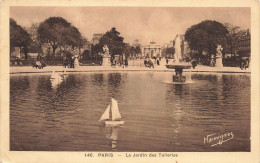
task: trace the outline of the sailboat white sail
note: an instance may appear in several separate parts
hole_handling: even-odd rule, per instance
[[[112,108],[111,106],[112,112],[112,121],[119,120],[117,119],[121,119],[121,117],[120,112],[119,114],[118,104],[116,100],[112,98],[111,101],[112,99]]]
[[[111,98],[112,103],[110,108],[110,105],[109,105],[101,117],[99,121],[105,121],[105,124],[108,125],[117,125],[124,124],[124,121],[120,121],[121,117],[119,110],[117,101],[115,99]],[[112,115],[111,117],[113,118],[111,120],[110,116],[110,110]]]
[[[109,120],[109,118],[110,106],[109,104],[107,108],[101,117],[99,121],[108,120]]]

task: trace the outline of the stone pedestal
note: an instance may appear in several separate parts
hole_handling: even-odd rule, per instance
[[[160,64],[161,67],[165,67],[166,63],[166,59],[161,59]]]
[[[103,59],[102,66],[111,66],[110,59],[110,57],[103,56]]]
[[[110,60],[109,49],[107,45],[104,45],[103,50],[104,52],[102,56],[103,56],[103,59],[102,66],[111,66]]]
[[[186,81],[186,77],[182,75],[183,69],[181,68],[176,68],[175,70],[176,74],[177,75],[173,76],[173,82],[185,82]]]
[[[79,67],[79,63],[78,58],[75,58],[74,63],[74,67],[77,68]]]
[[[174,82],[185,83],[186,81],[186,77],[182,75],[183,71],[183,69],[190,69],[191,67],[191,65],[172,65],[168,64],[167,63],[166,68],[173,69],[175,69],[175,73],[177,73],[172,77],[173,81]]]
[[[222,68],[223,67],[222,58],[223,57],[216,57],[216,62],[215,66],[218,68]]]

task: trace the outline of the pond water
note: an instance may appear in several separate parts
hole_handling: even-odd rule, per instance
[[[63,82],[53,87],[50,81],[51,74],[23,74],[10,76],[10,150],[19,151],[141,151],[146,152],[150,151],[157,152],[161,151],[170,152],[181,152],[244,151],[250,151],[250,74],[206,74],[192,73],[192,83],[186,84],[174,84],[170,82],[173,74],[172,72],[104,72],[100,73],[69,73]],[[106,127],[99,124],[99,119],[111,101],[111,97],[117,100],[120,112],[125,124],[119,127]]]

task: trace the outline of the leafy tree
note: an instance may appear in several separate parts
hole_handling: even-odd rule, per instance
[[[81,53],[81,49],[84,48],[82,47],[88,43],[88,42],[87,38],[86,38],[82,36],[78,41],[78,45],[77,46],[79,50],[80,55]],[[88,51],[89,51],[89,50],[88,49]]]
[[[228,30],[227,39],[227,44],[228,52],[232,54],[236,54],[237,47],[237,43],[241,36],[245,35],[246,33],[246,31],[244,30],[240,30],[240,27],[231,25],[232,24],[227,23],[225,24],[224,24],[227,30]]]
[[[133,46],[130,47],[130,52],[132,56],[135,54],[135,47]]]
[[[98,55],[101,51],[102,53],[103,48],[102,50],[102,45],[98,44],[94,45],[93,45],[91,49],[92,57],[92,58],[96,55]]]
[[[83,60],[90,59],[90,51],[88,50],[84,50],[82,54]]]
[[[226,47],[226,36],[228,32],[224,25],[216,21],[207,20],[192,26],[188,29],[186,30],[185,35],[185,39],[188,43],[191,50],[198,51],[200,55],[203,51],[207,53],[207,55],[212,54],[216,54],[216,50],[217,44],[221,44],[225,51]]]
[[[173,47],[168,47],[170,48],[166,48],[166,54],[168,55],[172,55],[173,56],[175,52],[175,48]]]
[[[35,52],[39,52],[42,53],[42,44],[40,40],[37,32],[38,30],[39,24],[35,23],[33,23],[27,30],[32,40],[32,44],[30,46],[30,50]]]
[[[32,41],[29,35],[25,29],[24,29],[19,25],[18,25],[14,19],[10,18],[10,46],[11,48],[18,47],[20,48],[20,54],[23,47],[25,50],[25,58],[27,61],[27,50],[26,50],[31,42]]]
[[[124,51],[125,57],[128,58],[129,58],[129,57],[131,54],[131,48],[133,47],[128,44],[126,44]]]
[[[136,55],[141,53],[141,49],[139,45],[135,47],[135,53]]]
[[[132,56],[136,56],[141,53],[141,50],[140,45],[135,45],[137,46],[133,45],[134,46],[127,45],[129,46],[126,46],[128,53],[129,51],[129,57],[131,55]]]
[[[123,42],[124,38],[118,35],[120,35],[120,34],[116,29],[114,26],[111,30],[106,32],[101,38],[99,42],[94,48],[94,50],[96,53],[101,52],[104,50],[102,49],[104,45],[107,45],[109,49],[109,53],[113,56],[117,54],[122,55],[126,46],[127,45]]]
[[[50,17],[44,21],[40,24],[37,32],[41,43],[45,43],[49,44],[52,48],[53,52],[54,57],[55,56],[55,52],[58,47],[63,47],[65,51],[69,46],[73,49],[76,47],[81,47],[81,44],[82,38],[80,33],[79,30],[66,20],[61,17]]]
[[[73,48],[78,47],[76,48],[81,48],[83,45],[82,39],[83,41],[83,39],[79,31],[76,27],[72,26],[68,29],[69,34],[68,32],[67,35],[63,36],[65,39],[64,38],[65,46],[68,45],[72,47]]]

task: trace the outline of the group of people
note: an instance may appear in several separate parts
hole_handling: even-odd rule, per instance
[[[154,64],[156,64],[158,67],[160,65],[161,57],[159,58],[154,58],[154,62],[149,58],[144,60],[144,65],[147,67],[152,68],[150,67],[154,68]],[[168,65],[168,58],[166,61]]]
[[[112,59],[111,57],[110,63],[111,61],[111,65],[112,67],[116,67],[117,64],[120,66],[124,67],[122,68],[128,67],[128,60],[126,59],[122,60],[122,61],[117,63],[117,61],[116,59]]]
[[[65,69],[66,67],[71,68],[75,68],[74,61],[75,61],[74,58],[70,57],[65,57],[64,64]]]
[[[150,60],[152,59],[147,59],[149,60],[144,60],[144,64],[145,66],[150,68],[154,68],[154,65],[152,61]]]
[[[46,68],[46,66],[45,62],[38,60],[35,61],[34,60],[32,64],[34,65],[32,65],[34,69],[35,68],[38,69],[36,68],[40,69],[43,69],[45,66]]]
[[[69,53],[68,52],[64,58],[64,65],[65,69],[66,67],[70,68],[74,68],[78,66],[79,64],[78,60],[78,56],[77,55],[73,55]]]
[[[244,68],[246,71],[246,68],[249,68],[249,58],[248,57],[246,58],[241,58],[240,64],[240,68],[243,70]]]
[[[44,69],[42,68],[46,67],[46,63],[44,61],[42,56],[40,55],[42,54],[38,54],[38,55],[36,60],[32,62],[32,67],[38,69],[36,68],[40,69]]]
[[[245,69],[249,68],[249,58],[247,57],[243,57],[239,60],[238,60],[240,64],[240,68],[243,70],[243,69],[247,70]],[[209,63],[209,67],[215,67],[216,63],[215,59],[213,58],[211,58]]]
[[[64,67],[73,68],[75,68],[76,63],[78,65],[76,62],[77,57],[76,59],[74,56],[67,54],[64,58]],[[161,58],[154,58],[152,59],[148,58],[144,60],[144,64],[145,66],[150,68],[154,68],[154,65],[160,66]],[[118,65],[124,68],[124,67],[128,67],[128,59],[119,60],[115,60],[117,59],[111,57],[110,63],[111,61],[111,66],[114,67],[117,65]],[[33,67],[41,69],[46,66],[45,62],[43,62],[41,56],[36,58],[38,59],[35,61],[33,61]],[[249,68],[249,58],[247,57],[244,57],[240,58],[240,67],[242,70],[245,69]],[[194,58],[193,59],[189,59],[189,62],[191,63],[193,70],[198,65],[198,61]],[[215,67],[216,64],[215,59],[216,58],[211,57],[209,63],[209,67]],[[166,63],[167,65],[170,61],[169,58],[166,58]],[[173,57],[173,61],[171,58],[171,62],[173,62],[175,61]]]

